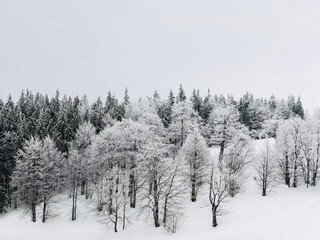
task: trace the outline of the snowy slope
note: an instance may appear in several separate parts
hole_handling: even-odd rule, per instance
[[[13,211],[0,218],[0,225],[1,231],[0,240],[14,240],[18,239],[31,240],[50,239],[69,240],[73,239],[80,240],[85,239],[144,240],[177,239],[186,240],[190,239],[241,240],[258,240],[262,239],[285,240],[302,240],[320,239],[320,187],[305,188],[303,185],[296,189],[290,189],[283,185],[279,185],[268,197],[262,197],[259,190],[255,184],[252,175],[248,179],[246,190],[227,202],[224,207],[227,213],[218,218],[219,225],[215,230],[211,226],[211,214],[205,188],[200,194],[199,200],[195,203],[187,202],[183,211],[184,215],[181,226],[176,234],[169,234],[162,228],[155,229],[151,221],[147,222],[143,216],[131,223],[125,231],[113,232],[94,211],[94,206],[89,204],[86,200],[80,198],[78,220],[71,222],[71,200],[66,196],[61,196],[55,207],[60,215],[44,224],[40,222],[32,223],[29,214],[25,215],[23,210]],[[263,147],[264,140],[255,141],[256,150]]]

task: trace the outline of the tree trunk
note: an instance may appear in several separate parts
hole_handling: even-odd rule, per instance
[[[193,174],[191,180],[191,201],[194,202],[196,201],[196,196],[197,198],[196,193],[196,179],[195,174]]]
[[[115,213],[115,217],[114,226],[114,231],[117,232],[118,232],[117,228],[118,218],[118,212],[116,209]]]
[[[296,188],[297,186],[297,164],[295,161],[294,165],[294,169],[293,182],[293,187]]]
[[[316,186],[317,178],[317,172],[316,169],[313,173],[312,177],[312,181],[311,185],[314,186]]]
[[[113,188],[111,185],[109,188],[109,193],[108,206],[108,210],[110,216],[113,212],[113,198],[112,200],[113,192]]]
[[[288,156],[286,153],[285,168],[285,183],[289,188],[290,186],[290,178],[289,165],[289,161]]]
[[[307,160],[307,171],[306,176],[307,174],[306,179],[306,181],[307,189],[310,183],[310,162],[308,158]]]
[[[312,184],[312,186],[316,186],[317,182],[318,169],[319,159],[320,145],[319,140],[318,138],[317,151],[317,157],[315,167],[313,171],[312,180],[311,186]]]
[[[88,181],[86,181],[85,189],[85,193],[86,199],[88,199],[90,195],[89,193],[89,189],[88,184],[89,186]]]
[[[218,223],[217,222],[217,211],[216,207],[212,207],[212,227],[217,227]]]
[[[85,190],[86,182],[87,181],[83,180],[81,182],[81,195],[84,195],[85,194]]]
[[[181,119],[181,146],[183,146],[184,140],[184,130],[183,119]]]
[[[42,221],[44,224],[46,220],[47,204],[47,198],[48,197],[44,196],[43,208],[43,212]]]
[[[135,178],[133,173],[131,173],[130,176],[129,190],[130,202],[130,206],[131,208],[135,208],[136,204],[136,195],[135,190],[136,192],[135,185],[136,185],[135,182]]]
[[[34,222],[36,222],[36,204],[37,203],[33,202],[31,204],[32,220]]]
[[[158,184],[156,180],[154,180],[153,189],[154,203],[154,207],[153,211],[154,221],[155,227],[159,227],[160,226],[159,219],[159,209],[158,192]]]
[[[168,199],[166,194],[164,204],[163,220],[164,221],[162,221],[164,225],[165,226],[166,226],[167,216],[167,203]]]
[[[122,222],[123,222],[122,226],[123,230],[125,229],[126,219],[126,203],[124,202],[123,207],[123,211]],[[124,201],[126,201],[125,199],[124,197]],[[124,195],[125,197],[125,192]]]
[[[223,158],[224,149],[225,145],[224,147],[225,143],[223,140],[220,145],[219,158],[219,165],[222,164]]]
[[[77,200],[77,189],[78,191],[76,184],[77,183],[74,183],[74,187],[72,196],[73,200],[72,209],[72,221],[76,220],[76,216]]]

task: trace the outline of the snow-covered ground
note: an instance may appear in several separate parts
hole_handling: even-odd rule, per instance
[[[102,220],[94,211],[94,206],[87,201],[81,198],[78,207],[79,212],[77,221],[71,221],[71,201],[67,196],[61,195],[55,207],[58,216],[44,224],[41,222],[40,215],[37,223],[30,222],[30,214],[25,215],[23,210],[14,210],[0,218],[0,240],[49,240],[53,239],[66,240],[74,239],[79,240],[85,239],[142,240],[174,239],[185,240],[191,239],[240,240],[258,240],[262,239],[273,240],[299,240],[320,239],[320,187],[312,187],[308,188],[301,186],[296,189],[290,189],[283,185],[280,185],[266,197],[262,197],[258,188],[254,181],[253,176],[249,176],[246,190],[228,201],[225,205],[226,214],[218,218],[219,225],[214,230],[211,226],[211,214],[207,196],[204,189],[197,202],[193,203],[187,203],[184,209],[180,228],[176,234],[169,234],[162,228],[155,229],[152,224],[152,220],[146,222],[145,218],[141,217],[131,223],[125,231],[120,230],[117,234],[109,227]],[[258,150],[263,146],[264,140],[254,142]]]

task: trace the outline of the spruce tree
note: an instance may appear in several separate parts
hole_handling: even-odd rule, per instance
[[[305,117],[304,111],[300,97],[301,96],[299,96],[295,105],[294,104],[293,113],[295,114],[301,118],[302,119],[306,118]]]
[[[179,89],[178,96],[177,94],[176,101],[179,102],[183,102],[187,100],[185,99],[187,99],[183,88],[181,84],[180,83]]]
[[[70,102],[65,96],[62,101],[60,110],[58,114],[58,117],[54,132],[55,136],[55,141],[59,150],[64,153],[68,153],[69,147],[69,143],[73,138],[73,129],[69,119],[70,115],[69,112],[70,108],[69,106]]]
[[[97,134],[104,129],[105,125],[104,120],[104,114],[105,114],[102,102],[100,97],[92,104],[91,109],[90,120],[91,124],[95,127],[96,131]],[[108,105],[107,103],[105,109],[108,110],[109,102],[108,100]]]
[[[7,191],[5,189],[5,185],[1,176],[0,177],[0,214],[4,213],[6,209],[6,208],[8,205],[8,200]]]

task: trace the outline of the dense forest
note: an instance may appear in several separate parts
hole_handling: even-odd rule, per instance
[[[278,180],[292,188],[300,185],[317,186],[320,151],[320,113],[311,116],[305,115],[300,97],[290,96],[286,99],[276,99],[273,95],[268,99],[255,98],[252,94],[246,93],[238,100],[231,95],[226,96],[213,94],[209,91],[203,96],[195,89],[188,98],[181,84],[176,95],[171,90],[165,100],[155,91],[152,97],[147,97],[132,101],[126,88],[122,101],[118,99],[109,91],[104,99],[100,98],[90,104],[86,96],[77,97],[60,96],[59,92],[52,98],[40,93],[35,94],[28,90],[22,93],[15,103],[9,95],[7,100],[0,100],[0,214],[5,214],[9,209],[24,208],[30,211],[32,221],[36,222],[38,217],[36,207],[41,205],[42,209],[41,221],[45,222],[53,214],[51,210],[52,198],[59,193],[67,193],[72,203],[72,220],[77,220],[77,201],[80,196],[96,203],[97,211],[106,216],[116,232],[120,228],[125,229],[129,219],[128,210],[137,208],[141,211],[149,212],[155,227],[163,226],[175,233],[181,212],[180,205],[187,193],[191,202],[196,201],[200,188],[207,188],[212,212],[212,227],[218,226],[217,216],[222,202],[229,197],[233,197],[241,191],[245,181],[244,173],[248,165],[253,163],[257,183],[260,187],[263,196],[268,194]],[[252,139],[276,138],[276,147],[267,144],[261,153],[255,154],[252,148]],[[212,159],[210,148],[219,148],[218,159]]]

